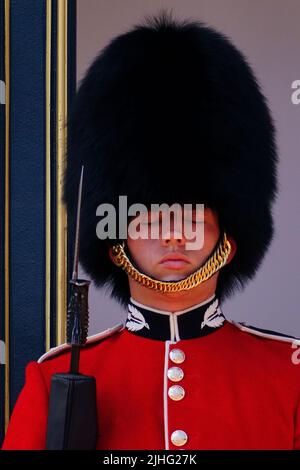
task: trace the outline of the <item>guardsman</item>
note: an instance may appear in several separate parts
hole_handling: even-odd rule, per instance
[[[92,63],[80,85],[69,123],[67,159],[64,199],[67,205],[70,224],[76,217],[77,188],[81,167],[85,167],[81,221],[80,260],[86,272],[97,286],[109,288],[112,297],[122,304],[126,313],[125,321],[90,338],[81,354],[80,371],[96,377],[99,424],[98,449],[300,449],[300,366],[296,360],[300,342],[291,337],[233,322],[225,318],[222,309],[222,301],[242,288],[256,274],[273,237],[272,205],[277,191],[276,170],[278,162],[274,126],[266,100],[246,59],[227,37],[210,27],[195,21],[178,21],[163,12],[113,39]],[[45,449],[50,381],[52,374],[68,370],[70,355],[69,345],[60,345],[27,366],[25,384],[13,412],[3,449]],[[163,211],[153,209],[153,204],[164,204],[182,209],[191,204],[193,209],[182,212],[193,228],[204,234],[201,248],[188,249],[188,235],[179,230],[173,213],[168,231],[163,227]],[[117,237],[99,237],[99,215],[105,203],[115,208]],[[139,203],[148,209],[144,214],[129,214],[125,237],[120,235],[120,196],[126,196],[127,208]],[[138,220],[139,232],[149,236],[149,227],[158,226],[159,237],[134,237],[128,227]]]

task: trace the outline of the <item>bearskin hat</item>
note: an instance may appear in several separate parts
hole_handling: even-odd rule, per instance
[[[100,203],[112,203],[117,209],[119,195],[127,195],[128,205],[138,202],[150,207],[151,203],[203,203],[217,212],[220,225],[237,242],[237,251],[231,262],[220,270],[216,292],[221,301],[254,276],[273,237],[272,205],[277,193],[276,171],[277,157],[274,126],[266,100],[249,64],[244,56],[226,36],[201,22],[190,20],[176,20],[164,11],[152,17],[148,17],[130,30],[114,38],[99,54],[91,64],[80,84],[68,122],[67,168],[64,181],[64,201],[67,205],[69,225],[75,227],[78,186],[82,164],[84,173],[80,236],[80,260],[84,269],[97,285],[109,287],[111,296],[125,306],[130,296],[127,274],[111,262],[107,248],[117,240],[99,240],[96,234],[97,217],[96,210]]]

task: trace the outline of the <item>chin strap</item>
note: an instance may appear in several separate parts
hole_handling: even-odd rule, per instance
[[[181,280],[173,282],[161,281],[150,277],[142,273],[135,268],[129,259],[125,252],[125,241],[117,244],[112,247],[112,254],[114,263],[121,268],[137,282],[148,288],[163,292],[179,292],[183,290],[188,290],[196,287],[208,279],[225,265],[232,248],[231,249],[231,244],[227,239],[226,233],[224,232],[223,236],[212,254],[206,262],[198,270]]]

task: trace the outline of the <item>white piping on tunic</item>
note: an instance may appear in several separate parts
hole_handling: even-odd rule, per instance
[[[169,315],[170,329],[170,341],[180,341],[179,330],[177,317],[175,314],[171,314]]]
[[[169,433],[168,412],[168,378],[167,374],[168,370],[169,352],[170,346],[172,344],[176,344],[176,341],[166,341],[165,344],[165,356],[164,369],[164,373],[163,384],[164,382],[163,391],[163,397],[164,419],[164,426],[165,446],[165,450],[169,450]]]
[[[297,345],[300,345],[300,339],[287,336],[283,336],[270,333],[265,333],[240,324],[232,320],[228,320],[228,321],[241,330],[255,335],[258,336],[265,338],[278,340],[284,342],[291,342]]]
[[[122,323],[118,323],[118,324],[114,326],[96,334],[92,335],[88,337],[87,338],[86,344],[90,344],[101,340],[115,333],[124,329],[124,324]],[[63,351],[71,349],[71,345],[67,343],[62,344],[52,348],[47,352],[42,355],[37,361],[38,363],[42,363],[45,359],[48,359],[54,356]]]
[[[174,341],[175,339],[175,332],[174,319],[173,315],[169,315],[170,331],[170,341]]]
[[[174,316],[175,330],[176,340],[179,341],[180,341],[179,331],[178,322],[177,315]]]

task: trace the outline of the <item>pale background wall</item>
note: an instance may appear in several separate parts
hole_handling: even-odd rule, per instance
[[[300,164],[298,150],[300,146],[300,106],[291,103],[291,83],[295,80],[300,80],[299,56],[300,34],[299,20],[300,16],[300,0],[294,0],[157,0],[77,0],[78,10],[78,34],[77,38],[78,76],[79,80],[94,57],[112,37],[125,31],[148,14],[156,13],[162,6],[173,10],[174,16],[181,18],[187,17],[201,20],[225,33],[244,53],[253,67],[269,101],[278,132],[278,143],[281,160],[279,170],[279,196],[274,208],[275,225],[276,235],[259,273],[242,293],[223,303],[223,310],[226,317],[258,326],[283,332],[300,337],[300,319],[299,304],[300,286],[299,263],[300,228],[299,217],[299,191]],[[91,287],[90,306],[91,318],[90,335],[124,320],[126,314],[117,304],[101,291]]]

